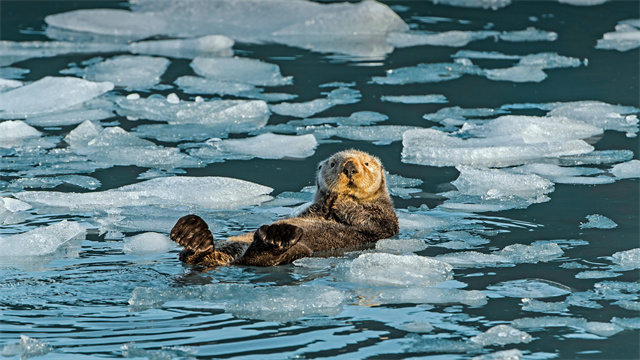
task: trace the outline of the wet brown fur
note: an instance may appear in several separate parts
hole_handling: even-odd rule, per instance
[[[260,266],[269,266],[289,263],[297,259],[311,256],[316,252],[320,252],[372,243],[380,239],[395,235],[398,231],[398,221],[393,209],[393,204],[387,190],[384,170],[379,160],[371,155],[355,150],[347,150],[335,154],[319,164],[316,181],[317,187],[313,204],[296,217],[280,220],[270,225],[264,225],[254,232],[234,237],[215,243],[206,223],[197,215],[188,215],[178,220],[171,232],[171,239],[184,247],[180,255],[180,261],[209,268],[233,264]]]

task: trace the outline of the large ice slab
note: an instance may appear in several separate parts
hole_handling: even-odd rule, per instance
[[[385,253],[372,253],[361,255],[350,263],[346,272],[346,277],[348,281],[374,285],[397,286],[430,286],[451,279],[453,275],[451,266],[443,262],[433,259],[416,255],[397,255]]]
[[[162,76],[170,64],[168,59],[157,57],[143,56],[121,55],[90,65],[83,69],[73,68],[64,72],[80,75],[85,79],[92,81],[107,81],[112,83],[116,86],[131,90],[146,90],[151,88],[160,83]]]
[[[35,82],[0,94],[0,118],[6,119],[13,118],[24,118],[28,116],[61,110],[85,102],[113,89],[114,85],[110,82],[94,82],[71,77],[49,77],[47,76]]]
[[[118,106],[117,112],[122,115],[130,117],[156,121],[165,121],[171,124],[183,124],[187,123],[217,126],[229,132],[246,132],[264,126],[268,120],[270,114],[268,106],[263,100],[213,100],[200,102],[188,101],[170,102],[163,97],[156,97],[152,96],[147,98],[119,98],[116,102]]]
[[[640,47],[640,19],[631,19],[620,21],[615,27],[615,31],[603,34],[603,37],[597,41],[596,49],[617,50],[622,52],[634,49]]]
[[[102,210],[130,206],[142,207],[147,206],[152,206],[169,208],[183,206],[192,208],[225,209],[259,204],[270,199],[271,188],[246,181],[237,179],[220,177],[190,177],[174,176],[176,177],[158,178],[101,192],[79,193],[70,193],[46,191],[26,191],[15,194],[17,198],[30,204],[45,207],[59,207],[74,210]]]
[[[227,159],[245,159],[258,158],[269,159],[292,158],[305,158],[313,155],[318,144],[315,137],[311,134],[298,136],[282,135],[266,133],[257,136],[244,139],[233,139],[216,141],[207,143],[208,146],[191,150],[189,154],[211,161],[221,161]]]
[[[38,228],[21,234],[0,237],[0,256],[13,257],[34,256],[38,256],[50,254],[54,252],[63,244],[71,240],[76,239],[84,238],[86,231],[85,227],[77,223],[64,220],[55,224]]]

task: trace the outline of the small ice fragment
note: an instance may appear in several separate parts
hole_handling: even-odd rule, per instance
[[[93,82],[71,77],[45,77],[37,81],[12,90],[0,93],[0,118],[22,118],[27,116],[60,110],[82,103],[104,93],[113,89],[113,83],[109,82]],[[32,101],[35,97],[39,100],[36,102]]]
[[[300,133],[312,133],[319,139],[326,139],[332,137],[337,137],[355,140],[372,142],[375,145],[387,145],[393,142],[401,140],[406,131],[418,129],[412,126],[388,125],[377,125],[375,126],[345,126],[331,127],[327,126],[315,128],[316,127],[308,127],[297,131]]]
[[[588,222],[579,224],[581,229],[589,228],[608,229],[612,229],[617,227],[617,224],[612,220],[602,215],[596,214],[586,216]]]
[[[428,286],[452,279],[452,268],[449,264],[433,259],[416,255],[396,255],[384,253],[370,253],[361,255],[348,265],[346,276],[348,281],[369,284],[392,286],[407,286],[411,285]]]
[[[397,329],[413,333],[428,333],[433,331],[434,327],[429,322],[425,321],[409,321],[398,325],[393,326]]]
[[[396,289],[388,288],[383,290],[379,290],[375,301],[384,304],[400,304],[404,303],[423,304],[464,304],[470,306],[484,306],[487,302],[487,297],[484,292],[475,290],[467,291],[468,290],[441,288],[424,286],[418,284],[418,286],[403,287],[401,292]]]
[[[284,102],[278,104],[270,105],[270,109],[277,114],[291,116],[299,118],[306,118],[326,110],[336,105],[342,105],[356,103],[360,100],[361,95],[360,91],[348,88],[338,88],[329,92],[325,98],[321,98],[305,102],[289,103]]]
[[[640,317],[624,318],[613,317],[611,321],[611,322],[624,328],[627,329],[635,330],[640,329]]]
[[[292,77],[283,77],[281,73],[278,65],[267,63],[254,59],[237,57],[231,58],[201,57],[197,57],[192,61],[191,66],[197,74],[207,78],[222,81],[229,81],[261,86],[280,86],[293,84]]]
[[[495,31],[464,31],[455,30],[446,32],[434,33],[406,32],[396,32],[390,33],[387,37],[387,43],[399,48],[424,45],[455,47],[463,47],[473,41],[481,40],[500,34]]]
[[[539,298],[552,297],[564,295],[571,293],[569,288],[561,284],[548,281],[532,279],[523,279],[504,282],[493,285],[487,287],[488,290],[492,290],[499,294],[507,297],[524,298]]]
[[[39,137],[43,134],[31,126],[20,120],[16,120],[14,121],[8,121],[0,122],[0,148],[9,148],[21,143],[25,139]]]
[[[41,356],[45,355],[53,351],[53,347],[48,342],[29,337],[25,335],[20,335],[20,340],[18,344],[9,344],[0,348],[0,354],[4,357],[20,356],[20,358],[24,359]]]
[[[85,121],[101,121],[115,116],[111,109],[95,108],[86,108],[83,106],[76,110],[72,110],[70,109],[59,112],[30,116],[25,120],[28,124],[40,127],[61,126],[66,126],[79,124]]]
[[[540,66],[526,66],[519,65],[507,68],[489,69],[485,70],[486,75],[489,80],[504,81],[508,81],[520,83],[525,82],[540,82],[547,78],[547,75]]]
[[[558,37],[557,33],[548,31],[540,30],[533,27],[528,27],[527,29],[518,31],[506,31],[499,34],[498,37],[502,40],[512,42],[519,42],[542,41],[555,41]]]
[[[498,351],[493,353],[476,356],[470,360],[522,360],[523,356],[522,352],[517,349],[513,349],[509,350]]]
[[[547,313],[563,313],[568,311],[568,305],[566,301],[556,302],[546,302],[533,299],[528,299],[526,298],[522,300],[523,304],[522,309],[523,311],[527,311]]]
[[[587,322],[582,328],[588,332],[599,336],[608,337],[612,336],[624,330],[624,328],[613,323],[601,322]]]
[[[244,139],[236,139],[222,140],[209,143],[210,147],[203,147],[190,151],[191,155],[207,159],[220,159],[251,158],[255,157],[267,159],[294,158],[305,158],[313,155],[318,144],[315,137],[310,134],[298,136],[282,135],[266,133],[257,136]]]
[[[489,346],[502,346],[510,344],[530,343],[534,338],[529,334],[507,325],[502,324],[493,327],[481,334],[471,338],[468,340],[484,347]]]
[[[397,254],[415,252],[421,251],[427,248],[426,244],[423,240],[419,239],[383,239],[376,242],[376,250],[392,253],[399,253]]]
[[[565,326],[580,328],[584,328],[588,322],[584,318],[580,318],[560,316],[543,316],[545,317],[525,318],[521,318],[511,321],[511,325],[518,329],[529,328],[537,328],[558,327],[567,327]]]
[[[589,6],[600,5],[610,0],[558,0],[559,3],[562,3],[577,6]]]
[[[498,266],[513,266],[514,262],[510,257],[502,256],[498,254],[486,254],[474,251],[465,251],[463,252],[459,252],[444,254],[436,256],[436,259],[447,263],[457,268],[466,268],[470,267],[473,268],[485,266],[489,266],[493,267]]]
[[[387,95],[389,96],[381,96],[380,99],[382,101],[398,103],[413,104],[436,103],[447,103],[448,101],[445,96],[441,95],[409,95],[393,96]]]
[[[531,263],[546,262],[559,257],[564,254],[563,250],[555,243],[545,243],[541,244],[528,245],[516,244],[510,245],[498,252],[499,255],[512,258],[516,263]]]
[[[497,10],[501,8],[505,7],[511,4],[512,0],[437,0],[433,3],[452,6],[458,7],[473,8],[479,8]]]
[[[226,36],[216,35],[208,35],[202,37],[183,39],[155,40],[150,40],[131,43],[129,46],[130,51],[135,54],[155,55],[176,58],[183,58],[192,59],[200,55],[215,56],[228,56],[233,54],[232,47],[235,42]]]
[[[0,237],[0,247],[2,256],[12,257],[33,256],[39,256],[53,253],[63,244],[74,239],[84,238],[86,231],[85,227],[74,222],[69,222],[64,220],[55,224],[38,228],[21,234]]]
[[[180,102],[180,100],[178,96],[174,93],[170,93],[172,94],[167,95],[167,102],[168,102],[172,104],[176,104]]]
[[[376,84],[387,85],[400,85],[418,83],[431,83],[447,81],[457,79],[466,74],[482,75],[485,71],[467,61],[458,61],[451,63],[442,63],[420,64],[416,66],[393,69],[387,70],[384,77],[379,76],[373,77],[371,81]]]
[[[583,271],[576,274],[574,278],[581,279],[590,279],[611,278],[620,276],[623,274],[612,272],[614,271]]]
[[[127,89],[146,90],[160,83],[161,77],[171,62],[164,58],[145,56],[120,55],[89,66],[79,71],[84,79],[94,81],[108,81],[119,87],[123,87]]]
[[[125,238],[123,247],[124,253],[154,253],[167,252],[171,247],[172,243],[166,235],[153,232],[149,232],[141,234],[129,238]]]
[[[630,161],[614,165],[609,172],[618,178],[626,179],[629,178],[640,178],[640,160],[635,159]]]
[[[638,19],[621,20],[615,27],[615,31],[603,34],[603,37],[597,41],[595,49],[616,50],[623,52],[640,47],[640,27]]]
[[[127,101],[128,100],[136,100],[140,99],[140,94],[136,93],[131,93],[126,96]]]
[[[31,205],[25,202],[15,199],[7,197],[1,197],[0,200],[0,205],[5,209],[11,212],[15,212],[24,211],[31,209],[32,207]]]
[[[640,248],[637,248],[629,250],[614,253],[612,256],[614,262],[622,266],[636,269],[640,269]]]
[[[0,92],[4,92],[13,89],[23,86],[23,83],[20,81],[0,78]]]

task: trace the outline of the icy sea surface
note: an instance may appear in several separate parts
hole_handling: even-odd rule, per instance
[[[0,9],[0,354],[5,358],[81,359],[106,358],[191,359],[636,359],[640,358],[639,127],[640,10],[636,1],[578,0],[539,1],[473,0],[328,2],[227,0],[33,1],[2,0]],[[231,266],[204,272],[178,262],[179,249],[167,236],[178,217],[194,212],[207,220],[217,240],[246,232],[294,213],[311,200],[317,163],[338,150],[361,149],[382,158],[400,222],[400,234],[368,248],[350,249],[271,268]]]

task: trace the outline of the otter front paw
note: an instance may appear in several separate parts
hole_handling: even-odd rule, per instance
[[[271,251],[279,254],[285,252],[299,241],[304,231],[299,227],[294,225],[283,223],[280,224],[264,225],[257,230],[254,234],[254,240],[251,246],[258,251]]]
[[[213,237],[205,221],[196,215],[188,215],[179,219],[171,231],[170,236],[171,239],[184,247],[185,255],[193,253],[210,252],[214,250]]]

